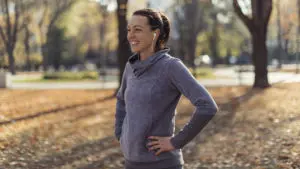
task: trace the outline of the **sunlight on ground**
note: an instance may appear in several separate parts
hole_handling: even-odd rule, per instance
[[[114,91],[108,90],[1,90],[0,103],[0,163],[4,168],[11,169],[18,167],[31,169],[48,166],[64,169],[94,165],[98,168],[109,168],[116,169],[122,167],[123,159],[119,149],[118,143],[113,137],[115,98],[111,98]],[[220,108],[219,112],[204,130],[190,143],[183,150],[186,163],[186,168],[195,169],[200,166],[206,168],[245,168],[254,167],[277,168],[297,166],[300,162],[297,158],[300,154],[299,132],[300,124],[300,108],[297,103],[300,103],[300,92],[293,89],[299,88],[299,84],[281,84],[265,90],[253,90],[247,87],[234,87],[212,88],[208,89],[216,100]],[[188,100],[183,97],[177,109],[176,130],[177,132],[190,118],[194,108]]]

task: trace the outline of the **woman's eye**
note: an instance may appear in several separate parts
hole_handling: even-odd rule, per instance
[[[140,29],[136,29],[130,30],[132,29],[127,29],[127,32],[132,32],[130,31],[139,32],[143,30]]]

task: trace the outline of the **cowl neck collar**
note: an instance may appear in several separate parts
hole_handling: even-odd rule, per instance
[[[133,70],[134,75],[137,77],[141,76],[144,72],[145,72],[158,61],[164,57],[170,50],[171,49],[167,48],[162,50],[161,50],[148,57],[147,59],[143,60],[142,61],[138,59],[139,55],[140,54],[135,54],[130,57],[129,60],[130,65]]]

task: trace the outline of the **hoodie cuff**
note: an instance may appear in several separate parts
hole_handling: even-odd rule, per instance
[[[181,146],[178,140],[177,141],[175,137],[172,137],[170,140],[171,143],[175,149],[180,149],[184,146]]]

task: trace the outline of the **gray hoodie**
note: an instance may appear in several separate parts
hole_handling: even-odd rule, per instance
[[[217,112],[217,106],[214,100],[203,86],[199,84],[186,67],[179,59],[173,57],[168,54],[169,49],[165,49],[158,52],[143,61],[138,60],[138,54],[131,56],[126,65],[122,80],[121,86],[117,94],[115,133],[116,137],[120,140],[121,149],[124,155],[127,166],[135,167],[140,169],[145,168],[163,168],[183,164],[183,160],[181,148],[194,138],[198,134]],[[196,108],[190,121],[174,136],[175,126],[175,121],[176,107],[182,94],[186,96]],[[155,157],[155,152],[148,150],[146,145],[148,141],[147,136],[172,136],[171,142],[176,149],[169,152],[164,152]]]

